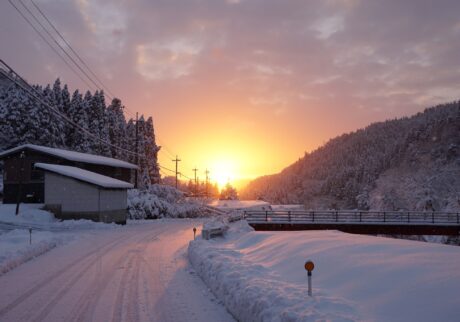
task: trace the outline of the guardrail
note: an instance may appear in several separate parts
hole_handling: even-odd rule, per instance
[[[276,224],[278,223],[283,224],[295,224],[316,223],[320,224],[327,223],[343,224],[364,223],[370,224],[385,223],[412,224],[443,224],[460,225],[460,213],[450,212],[440,212],[394,211],[333,211],[314,210],[310,211],[244,211],[244,218],[250,223],[254,223],[261,224],[265,223]]]

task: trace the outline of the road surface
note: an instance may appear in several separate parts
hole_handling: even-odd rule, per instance
[[[140,321],[235,321],[207,288],[189,265],[186,255],[187,245],[192,236],[193,222],[187,220],[177,221],[154,221],[146,224],[136,223],[117,229],[106,231],[83,232],[80,238],[68,245],[57,248],[31,261],[0,277],[0,321],[127,321],[131,322]]]

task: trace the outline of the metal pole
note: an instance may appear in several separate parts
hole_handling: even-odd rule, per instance
[[[32,244],[32,228],[29,228],[30,239],[29,240],[29,244]]]
[[[312,273],[310,270],[308,273],[308,295],[311,296],[312,296]]]
[[[135,162],[138,167],[135,171],[135,182],[134,186],[137,190],[138,186],[138,176],[139,166],[138,147],[138,112],[136,112],[136,117],[135,136],[135,154],[136,152],[135,158]]]

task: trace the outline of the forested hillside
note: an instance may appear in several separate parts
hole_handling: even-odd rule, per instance
[[[16,85],[8,82],[0,82],[0,151],[26,143],[61,148],[111,157],[135,163],[135,155],[128,151],[135,151],[136,131],[135,119],[126,120],[124,113],[124,107],[119,99],[115,98],[107,106],[103,91],[81,93],[76,89],[71,95],[67,85],[62,86],[58,78],[53,86],[47,85],[46,87],[34,86],[41,94],[44,100],[64,114],[82,129],[77,128],[42,105]],[[160,178],[157,154],[160,148],[156,144],[152,117],[146,119],[142,115],[138,121],[138,146],[140,171],[139,182],[140,186],[145,186],[151,183],[158,183]],[[121,149],[103,143],[89,134],[85,130],[99,138]]]
[[[275,203],[303,203],[307,208],[332,209],[420,210],[460,210],[460,102],[454,102],[427,109],[413,117],[392,120],[376,123],[352,133],[341,135],[311,153],[306,153],[301,159],[278,174],[259,178],[253,181],[242,191],[241,196],[245,198],[259,198]]]

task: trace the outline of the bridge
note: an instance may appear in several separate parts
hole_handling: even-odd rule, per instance
[[[460,213],[450,212],[445,212],[389,211],[353,211],[341,210],[337,211],[323,210],[312,210],[310,211],[244,211],[244,217],[255,230],[263,230],[267,231],[280,230],[338,230],[349,233],[370,234],[389,234],[412,235],[460,235]]]

